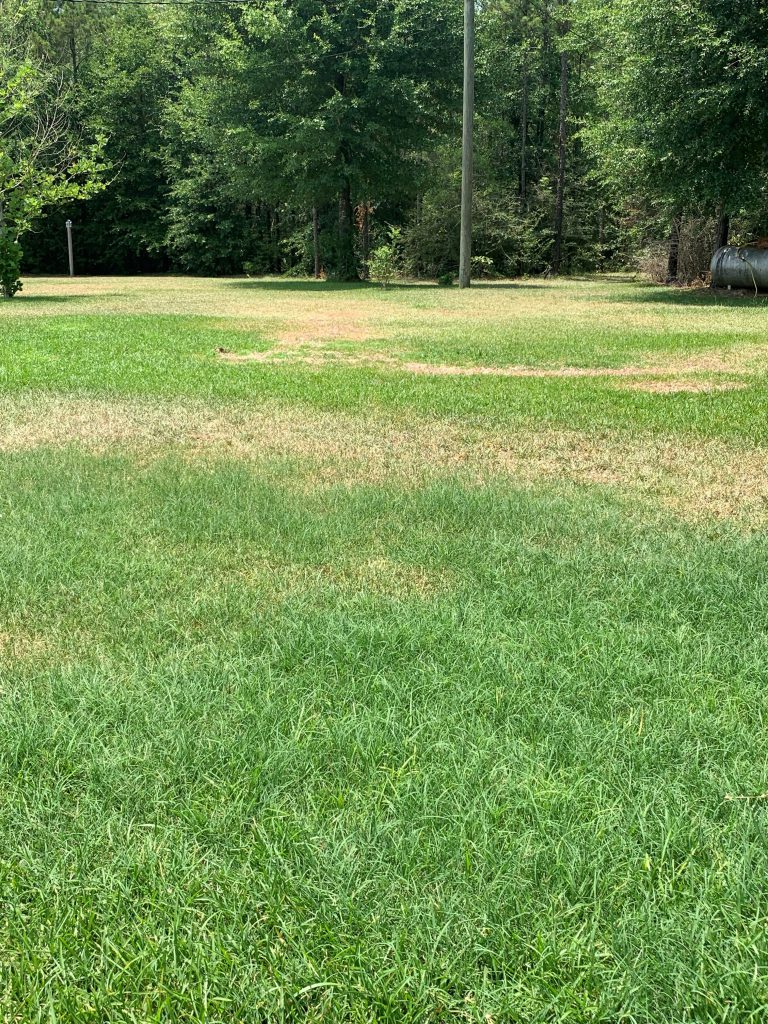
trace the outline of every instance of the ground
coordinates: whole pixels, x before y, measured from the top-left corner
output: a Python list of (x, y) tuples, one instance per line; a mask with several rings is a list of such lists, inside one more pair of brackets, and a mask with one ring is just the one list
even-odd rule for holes
[(380, 288), (297, 281), (164, 279), (34, 279), (0, 314), (0, 1018), (9, 1022), (424, 1022), (756, 1022), (768, 1014), (766, 678), (767, 673), (768, 304), (613, 277), (483, 284), (468, 292), (417, 285)]

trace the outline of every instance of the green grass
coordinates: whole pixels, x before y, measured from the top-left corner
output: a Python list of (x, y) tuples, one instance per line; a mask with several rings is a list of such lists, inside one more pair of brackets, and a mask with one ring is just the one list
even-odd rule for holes
[[(32, 389), (106, 395), (203, 398), (213, 402), (268, 401), (339, 411), (377, 408), (445, 418), (455, 415), (505, 427), (537, 425), (591, 429), (637, 428), (664, 433), (671, 429), (702, 437), (764, 443), (768, 440), (768, 420), (761, 414), (768, 397), (768, 376), (753, 374), (741, 389), (714, 395), (641, 396), (617, 390), (610, 379), (565, 379), (423, 377), (367, 366), (227, 365), (216, 357), (222, 345), (238, 353), (271, 348), (279, 324), (290, 325), (291, 301), (302, 302), (302, 314), (332, 314), (338, 303), (372, 318), (370, 351), (396, 351), (402, 359), (462, 365), (616, 367), (747, 345), (764, 344), (768, 333), (768, 307), (764, 300), (732, 300), (611, 281), (569, 282), (554, 292), (552, 285), (521, 284), (479, 287), (464, 308), (462, 293), (431, 288), (406, 287), (385, 292), (372, 287), (319, 285), (309, 282), (228, 281), (218, 285), (203, 316), (174, 313), (174, 278), (157, 289), (157, 300), (128, 314), (124, 279), (105, 295), (23, 295), (1, 311), (0, 385), (7, 394)], [(246, 312), (248, 321), (231, 331), (229, 323)], [(351, 347), (335, 341), (329, 347), (342, 351)], [(228, 315), (215, 315), (223, 304)]]
[[(765, 747), (768, 596), (766, 531), (726, 520), (689, 523), (607, 487), (495, 479), (479, 484), (450, 473), (435, 481), (316, 482), (314, 464), (300, 456), (249, 461), (116, 449), (100, 453), (60, 442), (0, 453), (0, 1021), (223, 1024), (308, 1021), (391, 1024), (443, 1021), (639, 1024), (760, 1021), (768, 1014), (768, 852)], [(743, 392), (654, 396), (615, 390), (599, 380), (416, 377), (361, 367), (222, 366), (211, 354), (223, 335), (206, 317), (69, 311), (33, 313), (30, 300), (0, 311), (6, 404), (44, 392), (203, 401), (351, 413), (375, 406), (383, 417), (413, 414), (498, 428), (541, 418), (570, 425), (736, 438), (754, 446), (763, 438), (760, 371)], [(603, 346), (613, 289), (637, 313), (649, 292), (643, 287), (598, 281), (584, 284), (598, 306), (574, 328), (582, 354)], [(630, 354), (730, 346), (732, 327), (686, 334), (687, 302), (671, 303), (674, 345), (662, 331)], [(505, 353), (512, 365), (529, 316), (531, 349), (558, 293), (546, 289), (508, 335)], [(464, 362), (464, 324), (443, 326), (435, 361)], [(392, 293), (400, 304), (457, 302), (457, 294), (414, 288)], [(762, 306), (724, 306), (728, 320), (763, 317)], [(692, 308), (705, 324), (724, 311), (701, 296)], [(484, 335), (489, 347), (504, 335), (498, 321)], [(225, 287), (206, 283), (213, 303)]]

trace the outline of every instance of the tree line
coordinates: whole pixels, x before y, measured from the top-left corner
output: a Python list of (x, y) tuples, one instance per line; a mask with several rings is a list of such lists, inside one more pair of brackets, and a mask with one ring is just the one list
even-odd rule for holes
[[(385, 243), (395, 247), (398, 263), (409, 275), (450, 278), (458, 264), (461, 153), (462, 5), (458, 0), (250, 0), (239, 3), (110, 3), (105, 0), (0, 0), (0, 264), (5, 292), (26, 272), (62, 272), (67, 267), (63, 220), (74, 220), (79, 271), (121, 273), (175, 271), (202, 274), (322, 274), (346, 280), (366, 275), (373, 253)], [(474, 241), (474, 273), (501, 276), (617, 269), (663, 257), (663, 275), (673, 280), (702, 270), (714, 245), (767, 235), (768, 7), (729, 0), (478, 0)]]

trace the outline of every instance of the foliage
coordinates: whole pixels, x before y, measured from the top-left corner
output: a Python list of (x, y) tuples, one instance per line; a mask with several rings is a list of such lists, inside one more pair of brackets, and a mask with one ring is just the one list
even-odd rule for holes
[(37, 51), (29, 20), (30, 12), (27, 4), (15, 0), (5, 5), (0, 26), (0, 236), (2, 240), (3, 288), (7, 298), (18, 289), (19, 240), (47, 210), (73, 200), (91, 197), (103, 187), (102, 181), (106, 166), (102, 159), (104, 140), (100, 136), (89, 144), (74, 136), (67, 115), (67, 95), (51, 63)]
[(5, 299), (10, 299), (23, 287), (20, 279), (22, 255), (22, 249), (17, 239), (13, 238), (9, 232), (0, 230), (0, 291)]
[(768, 80), (768, 8), (709, 0), (694, 0), (663, 6), (651, 0), (581, 0), (579, 31), (598, 41), (589, 73), (597, 98), (597, 108), (580, 133), (598, 159), (606, 180), (617, 194), (635, 194), (662, 205), (669, 212), (695, 209), (711, 215), (719, 211), (735, 216), (743, 209), (760, 204), (765, 188), (765, 168), (768, 157), (768, 112), (764, 101)]
[(385, 289), (401, 272), (402, 264), (401, 246), (402, 240), (402, 233), (399, 228), (392, 226), (388, 232), (388, 241), (374, 249), (368, 260), (368, 270), (371, 280), (379, 281)]
[(433, 0), (415, 0), (407, 5), (393, 0), (361, 0), (340, 6), (302, 0), (288, 8), (271, 0), (257, 9), (209, 11), (180, 16), (179, 26), (188, 47), (187, 58), (194, 73), (188, 76), (170, 115), (182, 140), (214, 168), (225, 166), (225, 187), (243, 202), (261, 200), (275, 210), (285, 202), (297, 209), (339, 210), (336, 228), (327, 247), (327, 268), (342, 279), (358, 276), (354, 252), (353, 207), (372, 196), (379, 202), (413, 192), (418, 163), (415, 156), (424, 152), (457, 92), (446, 72), (457, 67), (459, 21), (448, 3), (436, 19)]
[[(45, 70), (64, 134), (76, 150), (82, 140), (105, 139), (103, 160), (111, 164), (108, 189), (60, 210), (78, 223), (79, 265), (97, 271), (180, 270), (203, 274), (236, 273), (246, 261), (263, 273), (314, 273), (313, 208), (318, 216), (318, 258), (324, 274), (346, 280), (362, 274), (388, 223), (402, 229), (403, 271), (418, 277), (455, 272), (458, 264), (461, 6), (447, 0), (358, 0), (342, 5), (312, 0), (192, 7), (54, 4), (50, 0), (8, 0), (26, 57), (16, 65)], [(478, 7), (474, 252), (491, 275), (548, 274), (557, 255), (565, 270), (590, 271), (633, 266), (647, 246), (662, 242), (679, 219), (729, 218), (733, 235), (743, 239), (768, 234), (768, 146), (766, 13), (715, 0), (688, 0), (669, 9), (650, 0), (489, 0)], [(40, 220), (24, 237), (25, 264), (29, 269), (62, 268), (61, 220)], [(559, 224), (557, 193), (563, 194), (563, 222)], [(561, 125), (560, 85), (567, 91)], [(560, 128), (564, 130), (564, 161), (560, 161)]]

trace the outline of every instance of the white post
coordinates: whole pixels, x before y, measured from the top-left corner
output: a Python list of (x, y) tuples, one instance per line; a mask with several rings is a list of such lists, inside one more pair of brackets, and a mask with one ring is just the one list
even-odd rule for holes
[(69, 268), (69, 276), (74, 278), (74, 266), (73, 243), (72, 232), (73, 222), (68, 219), (66, 223), (68, 246)]
[(464, 67), (463, 112), (462, 168), (461, 226), (459, 282), (461, 288), (469, 287), (471, 282), (472, 231), (473, 177), (473, 122), (474, 118), (475, 56), (475, 0), (465, 0), (464, 23)]

